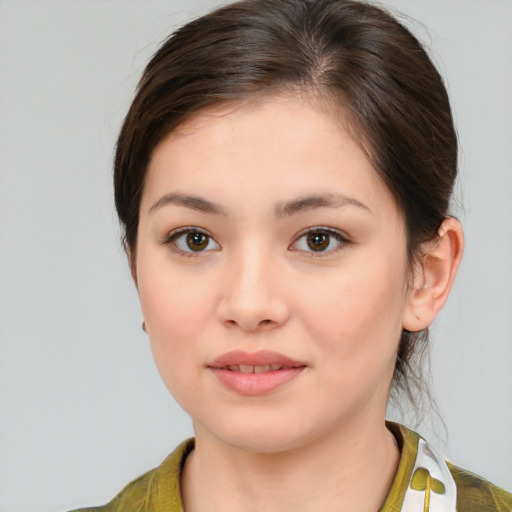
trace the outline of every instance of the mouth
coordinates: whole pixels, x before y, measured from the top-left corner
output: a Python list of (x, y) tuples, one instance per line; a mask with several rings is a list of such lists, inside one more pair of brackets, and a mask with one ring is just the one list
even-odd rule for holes
[(307, 366), (305, 363), (293, 360), (279, 353), (268, 351), (262, 351), (254, 353), (249, 353), (241, 351), (235, 351), (222, 355), (207, 365), (222, 385), (239, 394), (252, 396), (268, 394), (294, 380), (300, 375)]
[(305, 363), (291, 359), (289, 357), (274, 351), (260, 351), (252, 353), (239, 350), (229, 352), (218, 357), (207, 365), (211, 368), (244, 373), (248, 374), (253, 373), (265, 373), (294, 368), (305, 367)]
[(274, 372), (280, 370), (294, 367), (290, 366), (283, 366), (279, 364), (252, 365), (245, 364), (236, 364), (232, 365), (217, 367), (211, 367), (214, 368), (230, 371), (239, 372), (246, 374), (256, 373), (260, 374), (261, 373)]

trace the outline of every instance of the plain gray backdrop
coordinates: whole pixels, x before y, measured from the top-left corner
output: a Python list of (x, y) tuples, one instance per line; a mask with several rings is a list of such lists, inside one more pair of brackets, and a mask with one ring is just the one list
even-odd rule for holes
[[(111, 165), (115, 138), (145, 63), (166, 35), (184, 21), (217, 5), (218, 1), (154, 0), (0, 0), (0, 512), (57, 511), (107, 502), (130, 480), (159, 463), (181, 441), (192, 434), (191, 424), (164, 387), (153, 364), (147, 340), (140, 327), (141, 315), (122, 249), (112, 200)], [(456, 195), (464, 204), (453, 209), (465, 225), (467, 248), (457, 284), (447, 306), (433, 327), (432, 346), (433, 391), (447, 428), (447, 437), (436, 418), (428, 418), (417, 428), (439, 446), (451, 460), (507, 488), (512, 488), (512, 75), (512, 2), (508, 0), (397, 0), (384, 3), (420, 21), (405, 20), (429, 48), (449, 87), (461, 142), (461, 178)]]

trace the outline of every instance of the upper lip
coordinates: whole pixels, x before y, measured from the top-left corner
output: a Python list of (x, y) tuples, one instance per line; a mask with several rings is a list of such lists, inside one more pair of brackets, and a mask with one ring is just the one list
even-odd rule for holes
[(294, 360), (282, 354), (271, 351), (260, 351), (252, 353), (238, 350), (223, 354), (212, 361), (206, 366), (214, 368), (223, 368), (235, 365), (250, 365), (254, 366), (267, 365), (279, 365), (284, 368), (289, 367), (302, 367), (306, 366), (305, 363)]

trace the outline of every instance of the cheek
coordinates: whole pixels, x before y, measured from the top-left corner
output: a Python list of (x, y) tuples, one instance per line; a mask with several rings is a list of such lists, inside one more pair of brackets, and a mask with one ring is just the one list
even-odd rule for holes
[(208, 283), (208, 271), (200, 275), (195, 273), (173, 269), (171, 264), (167, 261), (164, 254), (157, 257), (152, 257), (150, 263), (141, 258), (139, 266), (141, 271), (138, 275), (138, 284), (139, 296), (144, 317), (149, 329), (156, 334), (162, 334), (176, 332), (184, 332), (188, 329), (194, 330), (195, 326), (201, 323), (202, 317), (209, 314), (209, 309), (208, 305), (211, 301), (209, 294), (211, 287)]
[(139, 297), (148, 335), (156, 365), (163, 379), (173, 394), (178, 380), (192, 377), (186, 371), (200, 371), (201, 361), (197, 356), (197, 344), (205, 325), (212, 316), (212, 298), (207, 292), (212, 288), (202, 279), (192, 279), (186, 273), (170, 272), (168, 266), (153, 264), (138, 267), (144, 269), (138, 276)]
[(306, 306), (309, 333), (318, 339), (328, 340), (331, 349), (341, 355), (344, 360), (348, 357), (370, 359), (376, 354), (394, 354), (402, 328), (402, 317), (405, 301), (405, 270), (400, 261), (393, 264), (392, 258), (369, 258), (360, 259), (358, 265), (346, 265), (351, 270), (341, 269), (326, 279), (316, 283), (304, 281), (300, 296), (309, 297)]

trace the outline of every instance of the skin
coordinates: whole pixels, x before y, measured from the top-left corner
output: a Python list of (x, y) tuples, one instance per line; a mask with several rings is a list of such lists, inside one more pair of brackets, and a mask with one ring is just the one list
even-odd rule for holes
[[(337, 120), (312, 101), (291, 95), (206, 111), (194, 117), (159, 143), (151, 157), (141, 204), (137, 248), (132, 269), (155, 361), (167, 388), (193, 420), (197, 448), (187, 459), (182, 478), (183, 501), (187, 512), (211, 510), (226, 511), (378, 510), (386, 497), (399, 461), (399, 450), (384, 421), (401, 328), (426, 327), (440, 308), (454, 279), (453, 260), (461, 257), (462, 235), (452, 225), (411, 279), (407, 264), (404, 221), (392, 197), (363, 152)], [(271, 392), (257, 396), (245, 396), (223, 386), (207, 365), (215, 358), (237, 348), (245, 351), (274, 350), (306, 365), (297, 378)], [(275, 216), (276, 205), (308, 196), (327, 195), (345, 198), (340, 205), (303, 208), (287, 215)], [(191, 226), (207, 234), (207, 246), (194, 252), (187, 243), (185, 234), (169, 242), (169, 235), (181, 228)], [(170, 194), (192, 195), (217, 204), (225, 213), (201, 211), (168, 199)], [(324, 250), (313, 251), (303, 230), (314, 226), (329, 244)], [(341, 242), (332, 234), (325, 237), (325, 228), (341, 234)]]

